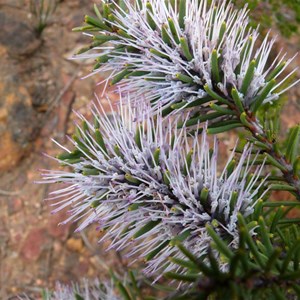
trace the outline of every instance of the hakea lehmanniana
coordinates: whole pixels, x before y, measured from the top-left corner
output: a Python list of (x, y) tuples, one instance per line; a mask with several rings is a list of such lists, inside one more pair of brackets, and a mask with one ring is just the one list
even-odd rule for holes
[[(84, 279), (82, 286), (78, 284), (69, 285), (65, 285), (58, 282), (55, 287), (54, 291), (48, 291), (43, 293), (43, 299), (46, 300), (82, 300), (80, 299), (89, 300), (120, 300), (125, 298), (119, 296), (116, 290), (115, 284), (111, 281), (112, 282), (104, 281), (100, 281), (96, 279), (92, 282)], [(27, 296), (28, 295), (23, 296), (19, 295), (19, 300), (30, 300), (33, 299)]]
[[(77, 230), (82, 230), (95, 221), (106, 233), (102, 239), (111, 239), (111, 248), (118, 249), (127, 248), (129, 257), (135, 254), (149, 262), (146, 271), (151, 274), (161, 269), (172, 270), (175, 266), (167, 260), (169, 256), (181, 257), (181, 253), (174, 246), (178, 240), (199, 257), (207, 252), (211, 239), (205, 226), (210, 223), (220, 235), (234, 248), (238, 240), (237, 216), (240, 212), (245, 218), (253, 213), (256, 201), (265, 194), (262, 174), (263, 164), (254, 169), (255, 160), (250, 147), (246, 146), (237, 164), (231, 155), (223, 171), (218, 174), (217, 165), (218, 148), (216, 139), (211, 151), (204, 130), (201, 143), (198, 138), (190, 139), (187, 129), (177, 129), (176, 121), (163, 120), (160, 113), (155, 119), (150, 116), (149, 108), (138, 105), (134, 108), (123, 105), (122, 99), (118, 111), (107, 117), (100, 103), (101, 113), (94, 103), (93, 113), (95, 118), (95, 125), (90, 123), (80, 116), (83, 121), (82, 127), (78, 126), (78, 132), (73, 140), (74, 150), (68, 150), (57, 158), (58, 162), (71, 168), (71, 170), (44, 171), (42, 175), (45, 183), (64, 183), (65, 187), (51, 193), (50, 199), (56, 207), (54, 212), (58, 212), (66, 207), (70, 208), (70, 216), (64, 223), (83, 219)], [(138, 118), (144, 119), (141, 123), (131, 121)]]
[[(264, 38), (260, 46), (256, 47), (259, 36), (258, 30), (250, 27), (246, 7), (242, 10), (236, 10), (231, 3), (226, 1), (188, 0), (171, 1), (153, 0), (121, 0), (119, 6), (117, 1), (103, 1), (103, 14), (95, 7), (97, 18), (86, 16), (85, 21), (88, 25), (74, 30), (84, 31), (93, 39), (93, 43), (88, 47), (81, 50), (74, 58), (96, 58), (95, 72), (111, 71), (110, 79), (112, 84), (120, 83), (124, 90), (134, 92), (152, 102), (152, 110), (157, 111), (158, 106), (164, 109), (163, 113), (177, 112), (188, 108), (195, 113), (186, 125), (196, 125), (199, 121), (228, 119), (226, 125), (229, 129), (241, 126), (240, 117), (244, 110), (254, 112), (263, 104), (278, 99), (279, 95), (296, 83), (288, 84), (288, 80), (296, 70), (281, 79), (281, 75), (293, 59), (284, 60), (286, 55), (279, 55), (272, 60), (270, 52), (276, 39), (269, 39), (269, 34)], [(81, 53), (93, 49), (90, 54)]]

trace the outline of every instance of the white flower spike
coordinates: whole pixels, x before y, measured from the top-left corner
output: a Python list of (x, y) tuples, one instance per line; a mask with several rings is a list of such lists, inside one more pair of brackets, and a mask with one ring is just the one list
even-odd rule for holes
[(295, 70), (282, 79), (281, 75), (293, 59), (285, 59), (285, 55), (278, 55), (270, 66), (271, 50), (275, 42), (275, 38), (270, 39), (268, 33), (260, 46), (256, 47), (259, 36), (258, 30), (250, 27), (247, 15), (247, 8), (240, 10), (235, 9), (232, 3), (227, 1), (187, 0), (173, 1), (151, 0), (143, 0), (135, 1), (123, 0), (120, 6), (115, 1), (103, 2), (103, 16), (96, 10), (98, 18), (86, 17), (85, 21), (89, 25), (78, 29), (86, 32), (94, 41), (92, 45), (84, 50), (93, 49), (91, 53), (76, 55), (75, 58), (82, 58), (93, 57), (98, 61), (94, 72), (112, 72), (107, 80), (112, 79), (111, 84), (119, 83), (125, 92), (134, 92), (137, 96), (141, 96), (141, 102), (144, 98), (152, 102), (152, 108), (155, 113), (161, 106), (164, 110), (164, 114), (180, 111), (187, 108), (195, 112), (207, 108), (212, 101), (217, 101), (222, 105), (227, 105), (235, 113), (236, 101), (241, 102), (243, 107), (254, 112), (263, 104), (275, 100), (289, 88), (299, 82), (299, 80), (287, 86), (287, 80), (297, 71)]
[[(64, 222), (82, 220), (77, 230), (82, 230), (92, 223), (99, 223), (99, 228), (106, 232), (103, 239), (111, 239), (111, 247), (119, 250), (126, 249), (129, 256), (136, 254), (147, 261), (151, 261), (146, 269), (151, 275), (162, 269), (170, 270), (175, 267), (166, 258), (171, 255), (181, 257), (178, 248), (173, 246), (176, 239), (181, 240), (185, 246), (199, 257), (207, 252), (211, 240), (206, 229), (206, 224), (212, 224), (221, 236), (226, 236), (233, 248), (238, 241), (237, 214), (241, 213), (245, 217), (253, 213), (255, 203), (262, 195), (264, 180), (260, 181), (263, 165), (254, 169), (255, 158), (251, 157), (251, 147), (246, 146), (235, 168), (233, 161), (234, 152), (229, 159), (227, 165), (220, 174), (217, 169), (218, 144), (215, 139), (213, 150), (211, 152), (204, 129), (201, 143), (198, 138), (190, 139), (187, 129), (177, 129), (175, 121), (163, 120), (161, 114), (152, 119), (148, 108), (138, 105), (133, 108), (125, 106), (123, 99), (117, 113), (112, 113), (110, 117), (104, 114), (101, 106), (101, 113), (94, 104), (95, 126), (80, 116), (83, 121), (83, 126), (78, 128), (78, 134), (73, 141), (75, 150), (69, 150), (57, 158), (58, 162), (70, 167), (72, 171), (43, 171), (44, 183), (62, 183), (66, 186), (52, 193), (50, 199), (53, 203), (55, 213), (66, 207), (70, 209), (70, 217)], [(130, 121), (136, 119), (140, 113), (143, 119), (141, 123)]]

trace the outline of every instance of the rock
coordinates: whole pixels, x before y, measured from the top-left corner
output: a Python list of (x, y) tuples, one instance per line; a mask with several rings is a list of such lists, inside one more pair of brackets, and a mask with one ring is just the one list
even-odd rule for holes
[(12, 12), (8, 11), (0, 11), (0, 25), (1, 29), (0, 34), (0, 44), (4, 45), (7, 49), (8, 55), (12, 57), (22, 56), (26, 56), (30, 55), (34, 52), (39, 48), (41, 44), (41, 40), (37, 38), (32, 27), (28, 23), (23, 21), (21, 17)]
[(49, 235), (62, 241), (66, 240), (67, 237), (70, 231), (71, 223), (69, 223), (65, 225), (57, 225), (68, 217), (67, 216), (65, 213), (64, 215), (60, 214), (55, 214), (57, 215), (52, 215), (50, 219), (47, 227)]
[(31, 98), (27, 91), (13, 75), (8, 76), (4, 69), (0, 69), (0, 76), (3, 80), (0, 84), (0, 92), (1, 96), (0, 103), (0, 137), (1, 141), (0, 146), (0, 173), (8, 170), (15, 166), (26, 153), (29, 148), (30, 143), (36, 136), (37, 117), (31, 105)]
[(21, 248), (20, 253), (21, 257), (25, 260), (30, 261), (34, 261), (38, 260), (44, 249), (48, 238), (46, 232), (47, 231), (43, 228), (33, 228), (28, 234)]
[(68, 238), (66, 245), (69, 250), (75, 252), (79, 252), (83, 251), (83, 243), (81, 239), (71, 238), (69, 240)]
[(46, 60), (39, 55), (40, 51), (36, 51), (41, 44), (41, 40), (36, 37), (32, 25), (26, 21), (26, 12), (22, 10), (16, 10), (5, 8), (0, 11), (0, 24), (1, 28), (0, 35), (0, 96), (0, 160), (0, 175), (12, 169), (29, 151), (40, 130), (41, 124), (40, 120), (42, 112), (45, 112), (50, 96), (50, 91), (53, 93), (54, 84), (49, 81), (50, 74), (45, 71)]

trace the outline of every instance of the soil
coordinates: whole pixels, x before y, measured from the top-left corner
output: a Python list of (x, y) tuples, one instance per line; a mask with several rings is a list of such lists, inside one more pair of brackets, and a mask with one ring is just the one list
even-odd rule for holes
[[(56, 281), (68, 282), (77, 281), (83, 278), (104, 277), (110, 267), (123, 268), (124, 262), (120, 254), (105, 251), (105, 244), (98, 245), (97, 241), (102, 235), (93, 228), (79, 234), (73, 234), (76, 224), (61, 226), (56, 225), (64, 219), (65, 213), (51, 216), (49, 204), (43, 200), (53, 187), (34, 183), (40, 179), (39, 170), (57, 167), (55, 162), (44, 156), (43, 152), (54, 156), (61, 150), (50, 140), (52, 138), (63, 144), (67, 143), (67, 136), (73, 133), (75, 119), (72, 109), (89, 116), (89, 105), (95, 93), (100, 94), (103, 86), (95, 86), (105, 74), (80, 79), (92, 70), (92, 61), (76, 61), (67, 59), (87, 40), (83, 35), (71, 32), (72, 28), (81, 25), (84, 15), (92, 12), (92, 3), (88, 0), (66, 0), (60, 2), (55, 12), (49, 17), (48, 25), (39, 37), (35, 31), (36, 21), (29, 8), (29, 0), (0, 0), (0, 114), (0, 292), (0, 299), (11, 299), (18, 294), (38, 295), (43, 288), (54, 286)], [(282, 132), (286, 133), (288, 128), (300, 121), (300, 91), (295, 88), (288, 93), (289, 100), (284, 109)], [(295, 54), (300, 48), (299, 40), (295, 38), (288, 41), (282, 37), (276, 46), (279, 50), (283, 46), (288, 49), (289, 55)], [(281, 200), (286, 199), (287, 195), (279, 193), (276, 197)], [(223, 148), (228, 144), (225, 137), (221, 136)], [(118, 97), (111, 91), (107, 91), (114, 100)], [(300, 62), (299, 56), (294, 66)], [(295, 76), (300, 77), (300, 72)]]

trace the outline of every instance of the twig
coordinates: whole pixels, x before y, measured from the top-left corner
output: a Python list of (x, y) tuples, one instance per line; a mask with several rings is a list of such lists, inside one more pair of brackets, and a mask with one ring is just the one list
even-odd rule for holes
[(9, 191), (1, 190), (0, 188), (0, 195), (7, 196), (12, 196), (19, 195), (22, 191), (23, 190), (17, 191)]
[(40, 128), (42, 128), (45, 124), (46, 123), (49, 116), (53, 110), (57, 105), (60, 101), (64, 95), (69, 89), (77, 78), (78, 76), (79, 67), (75, 71), (74, 75), (72, 76), (68, 82), (64, 87), (52, 101), (50, 101), (50, 104), (46, 112), (43, 116), (43, 119), (40, 125)]
[[(97, 250), (96, 252), (95, 249), (90, 243), (85, 233), (81, 231), (80, 234), (85, 245), (91, 252), (93, 254), (97, 254)], [(108, 265), (97, 255), (94, 256), (99, 265), (105, 269), (105, 270), (109, 271), (110, 269)]]

